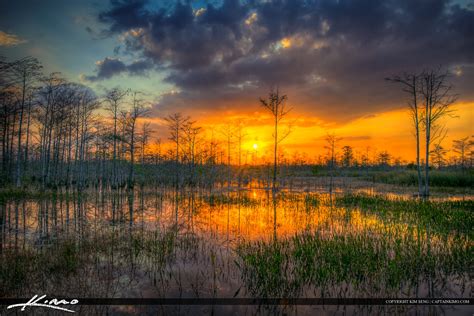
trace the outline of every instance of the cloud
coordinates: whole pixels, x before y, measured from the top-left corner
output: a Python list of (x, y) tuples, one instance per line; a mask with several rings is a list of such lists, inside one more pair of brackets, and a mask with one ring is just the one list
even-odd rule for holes
[[(208, 3), (197, 9), (186, 3), (178, 2), (172, 7), (158, 7), (144, 0), (138, 1), (114, 0), (107, 11), (99, 13), (99, 20), (106, 26), (105, 33), (119, 36), (122, 42), (121, 51), (139, 55), (166, 72), (165, 80), (184, 92), (163, 98), (170, 106), (193, 103), (195, 110), (206, 112), (223, 104), (241, 104), (251, 96), (255, 99), (270, 87), (278, 85), (289, 95), (290, 101), (301, 109), (323, 117), (338, 117), (346, 120), (403, 104), (397, 91), (382, 79), (401, 71), (413, 71), (440, 65), (448, 67), (463, 66), (463, 75), (452, 79), (460, 94), (467, 99), (474, 97), (474, 92), (468, 86), (473, 84), (474, 46), (474, 12), (472, 8), (464, 7), (447, 0), (414, 1), (410, 0), (363, 1), (347, 0), (296, 0), (250, 1), (245, 4), (238, 0), (223, 0), (221, 4)], [(121, 71), (106, 73), (111, 75), (125, 71)]]
[(365, 135), (361, 136), (348, 136), (342, 137), (342, 140), (347, 141), (353, 141), (368, 140), (372, 139), (372, 137), (368, 135)]
[(8, 46), (13, 46), (24, 43), (27, 41), (16, 36), (18, 35), (6, 33), (2, 31), (0, 31), (0, 46), (5, 46), (10, 47)]
[(127, 65), (119, 59), (107, 57), (105, 59), (100, 61), (96, 62), (96, 74), (91, 76), (83, 76), (83, 79), (90, 81), (98, 81), (112, 78), (114, 76), (122, 73), (126, 73), (130, 75), (139, 75), (143, 74), (153, 66), (149, 61), (145, 60), (141, 60), (133, 62)]
[(109, 32), (112, 33), (118, 32), (125, 31), (131, 28), (145, 26), (149, 17), (148, 13), (145, 8), (146, 2), (145, 0), (134, 0), (130, 1), (124, 0), (111, 0), (111, 8), (109, 11), (103, 12), (99, 14), (99, 21), (109, 24)]

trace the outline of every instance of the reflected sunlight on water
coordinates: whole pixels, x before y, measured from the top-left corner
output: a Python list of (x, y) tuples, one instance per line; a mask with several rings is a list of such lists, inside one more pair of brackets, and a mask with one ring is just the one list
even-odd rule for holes
[[(288, 245), (295, 238), (311, 249), (312, 242), (349, 252), (341, 260), (359, 260), (356, 256), (359, 251), (382, 251), (370, 260), (386, 256), (386, 260), (399, 260), (401, 254), (412, 260), (420, 260), (427, 254), (440, 257), (459, 256), (473, 245), (469, 235), (455, 230), (442, 232), (421, 222), (416, 213), (402, 211), (397, 213), (386, 209), (390, 204), (345, 205), (343, 197), (320, 193), (282, 191), (273, 195), (271, 191), (259, 189), (235, 191), (224, 194), (209, 194), (202, 191), (179, 193), (166, 189), (136, 190), (132, 195), (125, 192), (90, 192), (84, 195), (70, 194), (48, 199), (16, 200), (1, 204), (1, 249), (5, 254), (11, 248), (40, 254), (56, 247), (62, 241), (72, 241), (85, 257), (80, 276), (90, 284), (97, 284), (91, 291), (90, 285), (67, 290), (83, 295), (83, 291), (105, 297), (120, 295), (152, 297), (231, 297), (235, 295), (246, 297), (256, 295), (248, 278), (249, 267), (242, 266), (248, 258), (258, 258), (258, 252), (242, 253), (242, 245), (249, 245), (248, 250), (266, 251), (264, 247), (277, 247), (280, 243), (289, 267), (297, 265), (287, 256), (297, 250)], [(350, 280), (321, 288), (317, 283), (302, 282), (312, 275), (304, 276), (297, 288), (300, 296), (338, 295), (343, 290), (347, 298), (362, 287), (370, 295), (432, 294), (440, 284), (431, 282), (420, 270), (411, 275), (419, 274), (420, 285), (411, 281), (403, 281), (398, 287), (373, 290), (371, 283), (354, 285)], [(443, 271), (435, 274), (441, 284), (449, 284), (449, 291), (443, 286), (438, 289), (439, 293), (464, 295), (471, 288), (464, 271), (456, 271), (456, 262), (447, 261)], [(109, 270), (105, 281), (95, 276)], [(403, 280), (401, 272), (393, 271), (396, 280)], [(337, 272), (343, 263), (335, 262), (333, 267)], [(54, 289), (60, 286), (52, 283)]]

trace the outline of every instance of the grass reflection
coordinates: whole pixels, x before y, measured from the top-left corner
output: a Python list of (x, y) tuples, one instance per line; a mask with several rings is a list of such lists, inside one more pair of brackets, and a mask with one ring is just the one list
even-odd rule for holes
[(0, 202), (1, 246), (0, 288), (3, 296), (22, 296), (34, 291), (96, 297), (138, 296), (151, 297), (264, 297), (299, 296), (303, 297), (466, 296), (471, 289), (469, 274), (473, 266), (472, 237), (472, 201), (445, 201), (427, 202), (361, 194), (328, 195), (319, 193), (282, 191), (276, 194), (263, 190), (238, 191), (212, 195), (201, 192), (178, 192), (164, 189), (63, 195), (11, 199)]

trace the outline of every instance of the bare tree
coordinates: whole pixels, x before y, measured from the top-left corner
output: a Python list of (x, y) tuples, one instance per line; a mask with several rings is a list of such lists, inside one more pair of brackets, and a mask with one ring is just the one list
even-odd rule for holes
[[(146, 147), (148, 144), (150, 137), (153, 132), (150, 122), (144, 122), (142, 125), (142, 129), (140, 135), (140, 140), (141, 146), (140, 144), (141, 154), (141, 165), (144, 166), (145, 164), (145, 158), (146, 154), (145, 151)], [(160, 141), (158, 138), (158, 147), (160, 147)]]
[(105, 100), (108, 104), (106, 108), (112, 114), (113, 124), (113, 156), (112, 185), (115, 187), (117, 184), (117, 139), (118, 141), (117, 125), (119, 117), (121, 104), (127, 95), (129, 91), (127, 90), (123, 90), (119, 88), (114, 88), (106, 91)]
[(248, 135), (243, 131), (243, 126), (242, 121), (240, 121), (236, 123), (236, 136), (238, 144), (238, 186), (239, 190), (241, 188), (242, 178), (242, 143), (243, 139)]
[(286, 95), (280, 95), (279, 91), (277, 88), (276, 91), (272, 90), (269, 93), (267, 99), (260, 98), (260, 102), (262, 106), (268, 110), (272, 114), (274, 121), (274, 132), (273, 136), (274, 140), (273, 163), (273, 169), (272, 190), (276, 191), (277, 176), (278, 160), (277, 156), (278, 150), (278, 144), (284, 140), (289, 134), (291, 130), (290, 129), (285, 133), (279, 137), (279, 132), (278, 127), (283, 119), (292, 109), (287, 107), (286, 103), (287, 99), (288, 99)]
[(362, 155), (361, 160), (362, 167), (365, 167), (367, 177), (369, 174), (370, 157), (369, 156), (370, 146), (367, 146), (365, 149), (365, 153)]
[(137, 120), (141, 117), (147, 116), (150, 110), (143, 105), (143, 100), (138, 98), (140, 92), (135, 91), (133, 94), (132, 107), (130, 111), (125, 114), (125, 124), (126, 131), (128, 135), (128, 141), (130, 157), (129, 179), (128, 184), (129, 188), (133, 188), (134, 184), (134, 172), (135, 158), (136, 136), (136, 132)]
[(174, 143), (175, 147), (175, 185), (176, 189), (179, 189), (179, 185), (180, 177), (179, 169), (180, 158), (179, 160), (180, 143), (182, 136), (181, 134), (183, 126), (189, 121), (189, 117), (183, 117), (181, 113), (175, 113), (165, 118), (166, 122), (167, 122), (170, 133), (170, 140)]
[[(19, 111), (18, 118), (17, 148), (16, 171), (16, 186), (21, 187), (21, 166), (23, 165), (22, 158), (23, 157), (22, 150), (23, 125), (25, 109), (25, 106), (27, 102), (28, 96), (34, 90), (34, 86), (39, 78), (41, 74), (42, 65), (40, 63), (36, 58), (30, 57), (26, 57), (19, 60), (9, 63), (7, 67), (7, 73), (9, 76), (10, 82), (15, 85), (17, 93), (18, 111)], [(27, 107), (30, 108), (30, 102)]]
[(422, 117), (422, 111), (419, 103), (421, 95), (420, 88), (421, 90), (421, 75), (417, 74), (411, 74), (405, 73), (400, 76), (394, 76), (390, 78), (386, 78), (388, 81), (400, 84), (402, 85), (402, 89), (408, 96), (407, 102), (410, 114), (415, 132), (414, 131), (416, 142), (416, 160), (418, 183), (418, 194), (419, 196), (423, 195), (422, 172), (420, 161), (420, 129)]
[(80, 190), (85, 186), (85, 168), (87, 171), (87, 163), (90, 143), (93, 138), (93, 124), (95, 119), (94, 112), (99, 106), (99, 102), (95, 94), (89, 89), (84, 87), (73, 85), (74, 91), (77, 95), (80, 109), (79, 111), (80, 115), (79, 122), (81, 123), (77, 127), (80, 131), (78, 151), (80, 156), (76, 158), (79, 166), (76, 171), (76, 181)]
[(49, 184), (52, 157), (54, 157), (54, 144), (55, 134), (60, 135), (57, 124), (62, 119), (62, 114), (59, 110), (66, 99), (62, 94), (66, 87), (66, 80), (58, 73), (53, 73), (41, 80), (43, 85), (42, 89), (38, 92), (38, 104), (37, 121), (39, 125), (40, 133), (41, 177), (41, 184), (42, 188), (45, 188), (46, 184)]
[(385, 151), (380, 152), (377, 157), (378, 162), (380, 166), (384, 167), (388, 167), (392, 158), (390, 154), (385, 150)]
[(229, 123), (227, 123), (221, 131), (221, 132), (225, 137), (227, 145), (227, 186), (228, 192), (230, 191), (231, 179), (231, 148), (234, 142), (233, 137), (234, 139), (235, 133), (235, 128)]
[(342, 160), (343, 166), (347, 168), (351, 167), (354, 159), (353, 150), (351, 146), (344, 146), (342, 149), (343, 153), (342, 154)]
[(474, 146), (474, 141), (472, 140), (470, 140), (469, 145), (468, 155), (469, 163), (469, 168), (473, 168), (474, 156), (474, 150), (472, 149)]
[(473, 146), (473, 141), (468, 139), (470, 138), (469, 137), (466, 137), (453, 141), (453, 151), (459, 155), (459, 159), (462, 171), (463, 170), (464, 172), (466, 165), (467, 155), (469, 155), (471, 147)]
[(447, 150), (442, 147), (440, 143), (436, 144), (435, 144), (433, 149), (431, 152), (431, 156), (434, 163), (439, 170), (444, 164), (446, 159), (445, 160), (445, 156), (447, 152)]
[(327, 143), (328, 144), (324, 147), (328, 150), (328, 163), (330, 171), (330, 183), (329, 190), (330, 194), (332, 194), (333, 188), (333, 181), (335, 168), (336, 160), (336, 147), (337, 143), (342, 139), (338, 137), (336, 137), (335, 133), (329, 134), (331, 133), (328, 133), (325, 139)]
[(189, 183), (194, 186), (195, 184), (196, 162), (196, 154), (198, 142), (198, 136), (201, 131), (201, 127), (195, 126), (195, 121), (186, 121), (182, 127), (183, 137), (185, 145), (185, 150), (188, 162), (189, 168)]
[(449, 77), (449, 73), (438, 70), (425, 71), (421, 76), (421, 92), (424, 102), (423, 125), (425, 132), (425, 187), (424, 196), (429, 197), (429, 162), (430, 148), (432, 143), (444, 137), (445, 133), (444, 127), (440, 120), (448, 115), (452, 113), (451, 105), (456, 101), (457, 96), (452, 93), (453, 86), (447, 82)]

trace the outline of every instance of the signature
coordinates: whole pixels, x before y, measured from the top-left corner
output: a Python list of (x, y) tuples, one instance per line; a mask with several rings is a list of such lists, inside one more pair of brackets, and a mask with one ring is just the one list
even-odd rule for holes
[(7, 306), (7, 309), (18, 307), (22, 307), (20, 311), (24, 311), (28, 307), (42, 307), (49, 308), (66, 312), (74, 313), (76, 311), (61, 307), (57, 305), (75, 305), (79, 302), (76, 298), (69, 301), (63, 299), (59, 300), (55, 298), (50, 300), (45, 299), (46, 295), (41, 296), (35, 295), (26, 303), (15, 304)]

